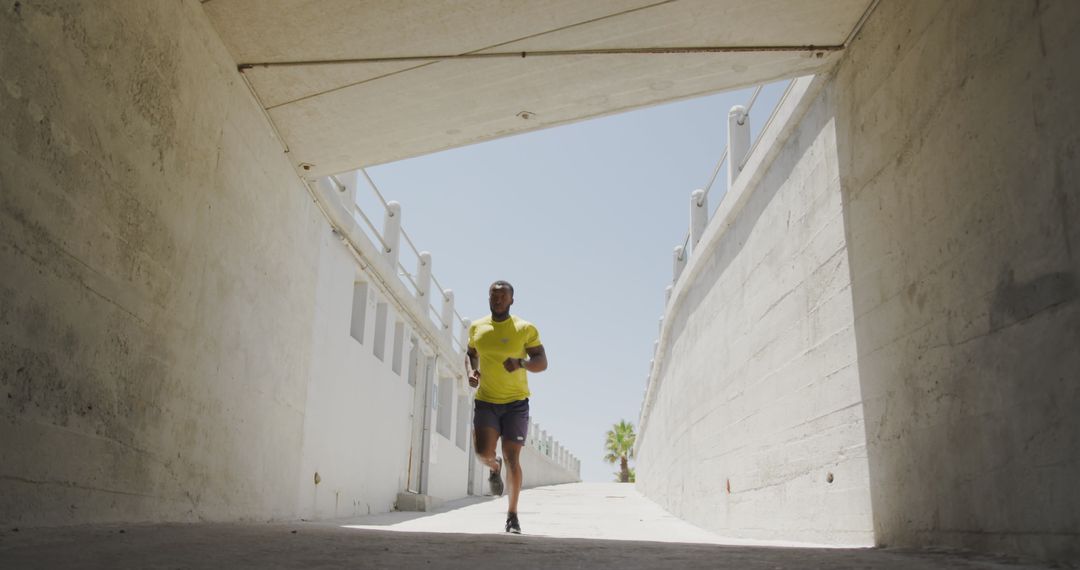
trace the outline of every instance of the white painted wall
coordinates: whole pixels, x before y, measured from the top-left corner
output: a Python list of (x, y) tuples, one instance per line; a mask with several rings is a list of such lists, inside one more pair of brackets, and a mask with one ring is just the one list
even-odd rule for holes
[[(319, 356), (312, 361), (304, 423), (301, 473), (299, 484), (299, 515), (303, 518), (333, 518), (391, 510), (397, 493), (405, 488), (412, 425), (411, 414), (413, 391), (407, 380), (407, 365), (400, 376), (392, 371), (390, 357), (383, 362), (374, 356), (375, 306), (387, 299), (371, 283), (372, 277), (357, 268), (351, 255), (336, 236), (327, 228), (321, 239), (315, 312), (316, 320), (311, 341)], [(350, 334), (354, 283), (358, 278), (369, 282), (364, 340), (363, 345)], [(396, 315), (388, 309), (391, 333)], [(320, 476), (320, 484), (313, 482), (316, 471)], [(387, 347), (393, 348), (391, 335)]]
[(555, 462), (550, 458), (534, 448), (527, 446), (522, 449), (520, 460), (523, 472), (523, 488), (530, 488), (542, 486), (577, 482), (581, 481), (579, 471), (567, 465)]
[(773, 151), (750, 161), (721, 205), (673, 291), (639, 441), (637, 488), (672, 512), (703, 527), (732, 536), (839, 544), (870, 544), (872, 539), (869, 487), (842, 206), (836, 155), (835, 129), (828, 103), (814, 82), (802, 79), (778, 112), (791, 121), (775, 123), (758, 148)]

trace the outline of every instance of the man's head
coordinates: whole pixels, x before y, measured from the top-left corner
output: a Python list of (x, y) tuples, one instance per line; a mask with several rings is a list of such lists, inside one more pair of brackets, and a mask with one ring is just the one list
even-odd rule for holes
[(511, 284), (502, 280), (493, 282), (489, 289), (489, 307), (493, 316), (500, 316), (508, 314), (510, 307), (513, 303), (514, 288)]

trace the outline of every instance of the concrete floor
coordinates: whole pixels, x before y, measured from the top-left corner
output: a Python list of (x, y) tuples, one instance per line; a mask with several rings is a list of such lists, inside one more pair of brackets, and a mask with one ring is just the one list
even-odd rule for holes
[(717, 536), (673, 517), (637, 493), (630, 485), (587, 483), (533, 489), (523, 493), (520, 516), (525, 535), (515, 536), (501, 532), (506, 499), (472, 498), (448, 504), (434, 513), (391, 513), (340, 521), (252, 524), (117, 525), (67, 528), (7, 529), (0, 533), (0, 569), (144, 568), (149, 569), (206, 568), (476, 568), (513, 566), (520, 569), (579, 568), (667, 568), (770, 569), (784, 568), (829, 569), (879, 568), (884, 569), (1032, 569), (1046, 566), (993, 557), (949, 553), (796, 546), (731, 539)]

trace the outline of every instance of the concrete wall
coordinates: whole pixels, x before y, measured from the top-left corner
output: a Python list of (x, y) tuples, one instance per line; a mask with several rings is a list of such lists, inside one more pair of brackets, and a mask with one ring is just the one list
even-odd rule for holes
[[(816, 540), (860, 536), (871, 513), (876, 544), (911, 547), (946, 546), (1064, 560), (1080, 560), (1080, 492), (1080, 420), (1075, 412), (1080, 399), (1080, 263), (1075, 245), (1080, 242), (1080, 112), (1075, 104), (1080, 94), (1080, 4), (1073, 2), (882, 1), (832, 74), (822, 77), (806, 115), (789, 117), (792, 132), (762, 146), (775, 148), (751, 159), (767, 166), (759, 182), (741, 180), (731, 192), (675, 293), (645, 409), (638, 469), (639, 487), (672, 510), (706, 527), (745, 536), (779, 535)], [(817, 486), (821, 472), (843, 468), (829, 486)], [(853, 430), (864, 424), (866, 448)]]
[(231, 60), (196, 2), (56, 2), (7, 3), (0, 17), (0, 295), (0, 521), (20, 525), (126, 520), (264, 519), (290, 516), (295, 513), (307, 385), (313, 356), (311, 346), (319, 244), (328, 229), (234, 69)]
[[(0, 14), (0, 19), (0, 233), (0, 521), (20, 526), (112, 521), (250, 520), (339, 517), (391, 510), (397, 493), (405, 490), (410, 456), (414, 388), (408, 382), (407, 345), (400, 373), (392, 369), (397, 321), (405, 323), (404, 343), (416, 336), (426, 357), (449, 350), (435, 325), (407, 319), (405, 306), (428, 317), (381, 263), (358, 264), (356, 248), (370, 260), (380, 256), (367, 240), (347, 246), (328, 221), (326, 201), (315, 204), (196, 2), (159, 3), (25, 2)], [(468, 465), (465, 452), (437, 435), (427, 484), (444, 500), (464, 496)], [(364, 342), (352, 336), (353, 285), (358, 280), (369, 282)], [(386, 306), (385, 358), (373, 355), (376, 306)]]
[(867, 430), (875, 529), (880, 544), (912, 546), (940, 545), (1080, 560), (1080, 414), (1080, 158), (1080, 67), (1080, 3), (1068, 1), (967, 2), (883, 2), (840, 64), (835, 81), (837, 132), (860, 371)]
[(780, 107), (782, 117), (763, 136), (760, 152), (749, 162), (716, 214), (672, 294), (638, 442), (637, 488), (672, 512), (696, 524), (729, 536), (854, 545), (871, 543), (871, 518), (863, 419), (856, 362), (855, 334), (831, 100), (818, 83), (803, 79)]

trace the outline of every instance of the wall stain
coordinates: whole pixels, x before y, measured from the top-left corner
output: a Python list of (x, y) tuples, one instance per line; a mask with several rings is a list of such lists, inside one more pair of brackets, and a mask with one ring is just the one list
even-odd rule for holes
[(1006, 268), (999, 279), (993, 298), (990, 317), (991, 330), (998, 330), (1029, 318), (1043, 311), (1075, 299), (1078, 291), (1075, 274), (1067, 272), (1058, 272), (1046, 273), (1031, 280), (1018, 282), (1012, 269)]

